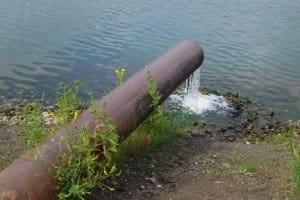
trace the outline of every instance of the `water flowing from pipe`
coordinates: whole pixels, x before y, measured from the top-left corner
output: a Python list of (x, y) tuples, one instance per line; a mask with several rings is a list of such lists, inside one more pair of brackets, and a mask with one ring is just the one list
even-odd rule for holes
[(199, 92), (200, 82), (200, 74), (201, 74), (200, 70), (197, 70), (185, 83), (184, 87), (180, 89), (174, 94), (170, 96), (170, 98), (171, 102), (176, 104), (176, 105), (184, 108), (189, 110), (195, 114), (198, 115), (204, 115), (211, 111), (216, 112), (219, 114), (224, 114), (230, 109), (230, 105), (226, 102), (226, 100), (223, 96), (219, 96), (214, 94), (203, 94)]

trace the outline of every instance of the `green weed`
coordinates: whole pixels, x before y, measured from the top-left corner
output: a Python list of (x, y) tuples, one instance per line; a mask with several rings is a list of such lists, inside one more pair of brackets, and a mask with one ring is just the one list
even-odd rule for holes
[(63, 82), (59, 82), (57, 85), (56, 100), (56, 104), (55, 102), (56, 107), (55, 111), (53, 113), (54, 117), (60, 121), (61, 123), (65, 123), (76, 117), (78, 115), (82, 101), (79, 96), (80, 86), (80, 82), (81, 81), (78, 80), (74, 81), (74, 85), (70, 86), (67, 85)]
[(24, 131), (24, 134), (22, 138), (21, 137), (21, 142), (24, 143), (30, 147), (34, 147), (42, 141), (49, 133), (46, 131), (45, 126), (44, 120), (41, 115), (42, 111), (42, 106), (40, 103), (36, 102), (32, 102), (31, 104), (26, 105), (23, 109), (24, 120), (21, 121), (18, 126)]
[[(23, 110), (24, 120), (19, 123), (18, 127), (24, 131), (24, 135), (21, 140), (22, 143), (24, 143), (30, 147), (34, 147), (42, 141), (46, 137), (58, 128), (50, 125), (46, 126), (44, 120), (42, 116), (43, 106), (38, 102), (32, 102), (24, 107)], [(56, 95), (56, 109), (51, 113), (52, 117), (58, 120), (63, 124), (71, 120), (72, 119), (77, 117), (81, 103), (82, 102), (78, 95), (79, 95), (80, 81), (75, 81), (73, 86), (68, 86), (62, 82), (58, 83)]]
[(246, 156), (239, 155), (235, 155), (237, 156), (234, 156), (232, 160), (237, 169), (238, 169), (239, 173), (243, 174), (250, 173), (254, 173), (258, 171), (258, 168), (249, 162), (245, 157)]
[(58, 182), (57, 191), (58, 189), (58, 199), (84, 199), (97, 184), (107, 178), (117, 174), (117, 169), (115, 163), (112, 162), (112, 158), (117, 151), (118, 135), (116, 131), (116, 128), (110, 117), (104, 112), (95, 109), (93, 112), (97, 119), (96, 132), (90, 132), (86, 126), (82, 127), (76, 134), (78, 141), (74, 143), (69, 139), (66, 140), (66, 144), (69, 152), (59, 155), (57, 166), (55, 171)]
[(292, 159), (292, 167), (293, 181), (295, 185), (295, 190), (296, 192), (300, 192), (300, 148), (296, 146), (294, 136), (294, 132), (295, 128), (293, 124), (290, 123), (289, 126), (288, 132), (290, 140), (289, 141), (289, 146), (291, 151)]
[(268, 143), (275, 144), (285, 144), (289, 143), (290, 139), (290, 136), (287, 134), (274, 134), (270, 136), (267, 140)]
[(117, 82), (116, 84), (117, 86), (121, 85), (124, 81), (125, 74), (126, 72), (123, 66), (120, 66), (115, 70), (115, 74), (117, 78)]
[(203, 172), (210, 178), (212, 178), (216, 176), (217, 174), (217, 172), (215, 168), (212, 163), (208, 163), (210, 162), (206, 163), (203, 167)]

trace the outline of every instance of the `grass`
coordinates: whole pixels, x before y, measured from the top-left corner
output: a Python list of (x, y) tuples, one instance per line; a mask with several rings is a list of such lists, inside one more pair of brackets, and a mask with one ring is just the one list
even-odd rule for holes
[(292, 161), (292, 177), (295, 188), (295, 190), (298, 194), (300, 191), (300, 148), (296, 144), (294, 136), (295, 126), (291, 123), (290, 122), (288, 131), (289, 137), (289, 146), (291, 151)]
[[(45, 125), (45, 120), (42, 115), (43, 109), (43, 105), (39, 102), (35, 101), (28, 104), (24, 107), (22, 111), (24, 118), (17, 126), (25, 132), (20, 142), (26, 144), (30, 148), (37, 146), (40, 142), (57, 130), (59, 126), (53, 124), (49, 125)], [(75, 81), (73, 86), (69, 86), (62, 82), (58, 83), (56, 95), (56, 100), (55, 105), (56, 107), (54, 111), (48, 111), (53, 119), (56, 119), (62, 125), (66, 123), (77, 116), (82, 102), (79, 96), (80, 81)]]
[(290, 136), (287, 134), (275, 134), (271, 135), (269, 138), (268, 137), (266, 141), (271, 144), (288, 144), (290, 140)]
[(25, 144), (31, 148), (34, 147), (41, 142), (44, 138), (48, 136), (49, 133), (47, 132), (45, 124), (41, 114), (42, 112), (42, 105), (38, 102), (32, 102), (24, 107), (22, 111), (24, 116), (24, 120), (19, 123), (18, 126), (20, 128), (24, 131), (24, 135), (22, 136), (20, 141)]
[(236, 168), (238, 169), (239, 173), (243, 174), (252, 173), (256, 173), (258, 171), (258, 167), (257, 167), (254, 165), (248, 160), (247, 160), (245, 156), (241, 155), (235, 155), (232, 159), (233, 162)]
[(67, 86), (64, 82), (60, 82), (57, 84), (56, 101), (55, 106), (56, 104), (56, 108), (52, 115), (62, 123), (65, 123), (76, 117), (78, 115), (81, 104), (82, 106), (82, 101), (80, 97), (79, 98), (80, 85), (80, 81), (76, 80), (72, 86)]
[(216, 168), (209, 160), (203, 167), (203, 171), (210, 179), (216, 176), (217, 174)]

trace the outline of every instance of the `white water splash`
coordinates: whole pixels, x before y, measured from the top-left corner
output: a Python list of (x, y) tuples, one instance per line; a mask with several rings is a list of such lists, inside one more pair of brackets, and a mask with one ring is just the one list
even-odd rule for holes
[(182, 92), (180, 93), (182, 94), (174, 94), (170, 96), (172, 102), (174, 102), (178, 105), (188, 109), (196, 114), (201, 115), (206, 113), (210, 111), (213, 111), (221, 114), (226, 112), (226, 111), (230, 109), (230, 107), (226, 100), (223, 96), (219, 96), (214, 94), (210, 94), (206, 95), (202, 94), (198, 91), (198, 87), (200, 86), (200, 72), (201, 71), (197, 70), (186, 85), (186, 90)]

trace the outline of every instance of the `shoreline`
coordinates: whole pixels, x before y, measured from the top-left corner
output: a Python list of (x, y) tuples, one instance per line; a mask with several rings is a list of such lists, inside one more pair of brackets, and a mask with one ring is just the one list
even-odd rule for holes
[[(189, 119), (187, 123), (188, 125), (183, 128), (183, 131), (187, 132), (190, 136), (196, 137), (213, 139), (222, 142), (238, 142), (255, 143), (264, 140), (271, 135), (276, 134), (280, 134), (286, 131), (286, 123), (279, 120), (272, 109), (264, 107), (263, 105), (252, 102), (248, 98), (240, 97), (238, 93), (227, 92), (223, 94), (226, 99), (233, 109), (226, 115), (220, 115), (214, 112), (207, 113), (199, 117), (199, 116)], [(2, 106), (0, 109), (0, 140), (2, 148), (0, 155), (4, 156), (7, 148), (14, 146), (11, 151), (20, 153), (27, 149), (26, 145), (19, 143), (22, 136), (22, 132), (16, 125), (25, 118), (22, 113), (22, 109), (30, 102), (24, 100), (13, 106)], [(41, 115), (42, 115), (46, 125), (48, 124), (55, 123), (55, 119), (50, 116), (49, 112), (55, 108), (54, 104), (43, 105)], [(218, 91), (205, 88), (200, 88), (199, 91), (203, 94), (213, 94), (222, 95)], [(88, 107), (86, 103), (81, 109), (82, 110)], [(3, 163), (0, 163), (0, 169), (3, 168)], [(12, 156), (12, 158), (17, 158), (17, 156)]]
[[(151, 199), (163, 199), (166, 195), (173, 199), (174, 197), (178, 195), (184, 198), (189, 196), (181, 196), (180, 188), (186, 188), (183, 190), (195, 190), (195, 188), (191, 188), (181, 184), (181, 179), (188, 179), (193, 186), (195, 180), (190, 180), (190, 176), (200, 177), (199, 181), (204, 184), (203, 180), (207, 181), (207, 189), (212, 188), (208, 193), (213, 199), (214, 194), (219, 195), (212, 189), (224, 182), (224, 188), (228, 183), (229, 179), (220, 181), (219, 173), (228, 176), (232, 179), (232, 174), (227, 174), (226, 170), (219, 166), (229, 165), (235, 175), (236, 166), (233, 161), (239, 153), (231, 154), (238, 151), (243, 152), (242, 157), (250, 155), (252, 162), (258, 159), (267, 159), (264, 151), (270, 151), (267, 149), (272, 149), (270, 156), (276, 157), (279, 155), (278, 149), (284, 153), (285, 158), (277, 158), (283, 162), (291, 162), (287, 157), (289, 154), (289, 149), (279, 144), (273, 144), (268, 140), (273, 136), (282, 136), (287, 130), (287, 124), (278, 120), (274, 111), (254, 102), (247, 98), (241, 97), (236, 93), (228, 92), (227, 95), (223, 94), (232, 107), (232, 111), (223, 116), (212, 112), (197, 118), (188, 119), (188, 124), (181, 131), (180, 136), (170, 140), (170, 146), (162, 147), (159, 152), (155, 151), (146, 153), (146, 157), (138, 155), (133, 155), (134, 163), (129, 162), (120, 169), (125, 171), (119, 177), (110, 179), (103, 183), (115, 189), (114, 193), (105, 187), (95, 188), (92, 193), (87, 199), (98, 199), (99, 195), (108, 199), (124, 199), (141, 198), (147, 196)], [(23, 120), (22, 109), (28, 102), (24, 101), (15, 106), (9, 107), (0, 111), (0, 152), (1, 158), (0, 169), (2, 169), (15, 159), (28, 150), (27, 146), (19, 142), (22, 137), (22, 131), (17, 127), (17, 123)], [(50, 115), (46, 115), (49, 110), (54, 109), (53, 105), (43, 106), (42, 115), (46, 123), (54, 123)], [(269, 185), (264, 187), (272, 191), (276, 189), (283, 190), (284, 186), (281, 183), (275, 187)], [(257, 189), (253, 186), (254, 194), (262, 191), (266, 198), (271, 196), (265, 192), (265, 189)], [(268, 179), (269, 175), (262, 173), (261, 179), (257, 177), (255, 181), (263, 181)], [(245, 184), (240, 190), (239, 197), (244, 197), (242, 190), (248, 187), (253, 187)], [(198, 191), (196, 188), (196, 192), (189, 191), (193, 194), (206, 195), (206, 191)], [(284, 192), (284, 196), (293, 197), (290, 186), (288, 192)], [(279, 164), (281, 170), (288, 170), (287, 166)], [(144, 165), (145, 169), (136, 168), (135, 164)], [(160, 157), (168, 157), (168, 161), (159, 160)], [(212, 166), (207, 164), (207, 160), (213, 160)], [(212, 91), (199, 90), (203, 93), (211, 93)], [(238, 187), (235, 179), (231, 185)], [(251, 155), (254, 150), (259, 152), (257, 155)], [(196, 169), (202, 172), (194, 174)], [(211, 182), (212, 177), (217, 182)], [(259, 154), (263, 154), (264, 158), (261, 158)], [(255, 171), (254, 176), (259, 173)], [(283, 180), (288, 180), (286, 176)], [(242, 175), (241, 179), (246, 178)], [(230, 196), (231, 193), (225, 193)], [(300, 128), (300, 120), (298, 124)], [(205, 162), (201, 162), (202, 158)], [(238, 172), (236, 176), (240, 176)], [(183, 169), (184, 174), (181, 174)]]

